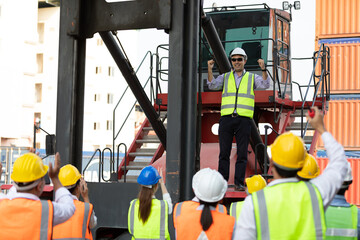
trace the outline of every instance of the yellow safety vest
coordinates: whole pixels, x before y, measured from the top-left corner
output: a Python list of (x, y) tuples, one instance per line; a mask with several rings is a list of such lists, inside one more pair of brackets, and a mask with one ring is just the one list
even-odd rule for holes
[(139, 217), (139, 200), (135, 199), (131, 201), (128, 213), (128, 228), (129, 232), (133, 235), (133, 239), (139, 240), (140, 239), (157, 239), (161, 240), (170, 239), (170, 236), (168, 230), (168, 206), (166, 201), (156, 199), (152, 199), (151, 211), (148, 219), (144, 225), (142, 221)]
[(257, 235), (257, 239), (267, 240), (272, 239), (280, 240), (295, 239), (317, 240), (325, 238), (325, 233), (326, 229), (322, 199), (318, 190), (309, 182), (298, 181), (300, 182), (288, 182), (266, 187), (263, 189), (252, 194), (255, 216)]
[(246, 72), (242, 78), (238, 88), (237, 88), (233, 72), (225, 73), (224, 78), (221, 107), (221, 116), (228, 115), (232, 114), (236, 107), (236, 111), (238, 115), (246, 117), (253, 118), (255, 101), (255, 96), (253, 87), (254, 85), (254, 74)]
[(347, 240), (353, 239), (354, 240), (358, 239), (358, 232), (357, 228), (358, 222), (358, 209), (354, 204), (349, 207), (343, 207), (329, 206), (325, 213), (326, 223), (327, 227), (326, 234), (326, 239)]
[(230, 215), (234, 217), (236, 220), (237, 221), (240, 215), (244, 202), (245, 201), (238, 201), (240, 202), (235, 202), (231, 203), (230, 210)]

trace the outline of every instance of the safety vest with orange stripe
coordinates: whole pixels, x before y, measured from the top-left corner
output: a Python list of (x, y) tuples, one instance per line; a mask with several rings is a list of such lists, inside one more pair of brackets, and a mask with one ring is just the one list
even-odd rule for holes
[(0, 200), (0, 239), (14, 240), (16, 239), (39, 240), (48, 240), (52, 239), (53, 219), (53, 206), (51, 201), (37, 200), (22, 198), (16, 198), (11, 200), (7, 199)]
[(203, 209), (199, 202), (191, 201), (179, 202), (175, 207), (173, 215), (174, 219), (174, 224), (176, 232), (177, 240), (188, 239), (209, 239), (213, 240), (218, 239), (231, 239), (234, 227), (235, 222), (235, 218), (228, 215), (226, 209), (223, 205), (219, 204), (217, 205), (216, 210), (211, 211), (213, 222), (209, 229), (204, 232), (201, 225), (200, 220), (201, 214)]
[(93, 209), (93, 205), (89, 203), (82, 202), (74, 199), (74, 204), (76, 209), (74, 215), (70, 219), (63, 223), (54, 226), (53, 235), (53, 239), (81, 239), (92, 240), (93, 238), (90, 229), (89, 225), (91, 216)]

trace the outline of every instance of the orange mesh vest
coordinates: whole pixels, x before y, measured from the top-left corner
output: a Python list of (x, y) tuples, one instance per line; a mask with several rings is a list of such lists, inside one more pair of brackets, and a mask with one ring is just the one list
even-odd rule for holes
[(176, 231), (177, 240), (188, 239), (198, 239), (202, 235), (202, 239), (206, 239), (205, 234), (208, 240), (224, 240), (231, 239), (235, 222), (235, 218), (230, 216), (226, 214), (226, 209), (222, 204), (218, 204), (215, 211), (211, 211), (213, 222), (209, 229), (204, 232), (201, 225), (200, 220), (201, 215), (202, 211), (198, 209), (201, 203), (192, 201), (187, 201), (176, 204), (173, 214), (174, 220), (174, 224)]
[(21, 239), (25, 240), (48, 240), (52, 239), (53, 215), (53, 206), (51, 201), (38, 200), (34, 200), (23, 198), (16, 198), (12, 200), (4, 199), (0, 203), (0, 239), (13, 240), (17, 240)]
[(74, 199), (74, 204), (76, 209), (74, 215), (69, 219), (65, 222), (54, 226), (53, 233), (53, 239), (81, 239), (92, 240), (93, 238), (89, 226), (91, 214), (93, 210), (93, 205), (89, 203), (85, 203)]

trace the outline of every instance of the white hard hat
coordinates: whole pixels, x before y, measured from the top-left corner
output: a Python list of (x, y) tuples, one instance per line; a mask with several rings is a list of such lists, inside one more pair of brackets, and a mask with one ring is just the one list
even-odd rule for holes
[(345, 176), (343, 184), (341, 188), (347, 188), (351, 183), (353, 179), (352, 173), (352, 169), (350, 164), (351, 163), (347, 162), (348, 163), (348, 167), (347, 172)]
[(246, 53), (245, 52), (242, 48), (238, 47), (234, 49), (233, 50), (230, 54), (230, 58), (231, 57), (234, 55), (241, 55), (247, 57)]
[(205, 202), (213, 203), (221, 200), (224, 196), (227, 190), (227, 182), (219, 172), (215, 170), (208, 168), (204, 168), (197, 172), (193, 177), (192, 183), (192, 187), (197, 198)]

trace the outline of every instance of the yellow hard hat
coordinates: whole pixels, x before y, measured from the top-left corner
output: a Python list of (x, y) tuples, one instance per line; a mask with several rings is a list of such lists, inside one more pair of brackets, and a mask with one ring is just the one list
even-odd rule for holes
[(254, 192), (258, 191), (262, 189), (267, 186), (265, 179), (260, 175), (255, 175), (253, 176), (245, 179), (248, 191), (250, 194)]
[(23, 182), (21, 183), (31, 182), (37, 180), (41, 178), (46, 174), (48, 170), (48, 166), (44, 165), (42, 159), (37, 155), (33, 153), (26, 153), (15, 160), (13, 167), (13, 171), (11, 175), (11, 179), (16, 182)]
[(59, 175), (59, 179), (63, 186), (66, 187), (73, 187), (81, 177), (81, 175), (77, 168), (70, 164), (68, 164), (60, 168)]
[(319, 175), (320, 171), (319, 167), (315, 158), (310, 154), (306, 154), (306, 156), (303, 168), (299, 171), (298, 171), (297, 175), (302, 178), (307, 179), (311, 179), (316, 177)]
[(294, 170), (303, 168), (306, 153), (305, 146), (303, 140), (299, 137), (290, 132), (286, 132), (277, 137), (274, 142), (270, 147), (271, 151), (271, 157), (276, 166), (288, 170)]

